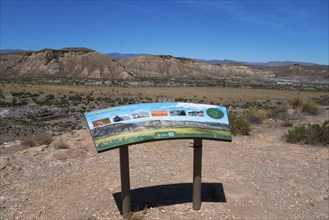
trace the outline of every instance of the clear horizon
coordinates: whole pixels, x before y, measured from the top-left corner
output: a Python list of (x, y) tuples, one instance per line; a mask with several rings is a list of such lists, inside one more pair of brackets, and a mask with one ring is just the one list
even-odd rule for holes
[(108, 0), (87, 1), (83, 0), (59, 1), (31, 1), (1, 0), (0, 39), (0, 49), (11, 49), (40, 50), (44, 48), (60, 49), (67, 47), (86, 47), (102, 53), (109, 53), (113, 52), (124, 53), (166, 54), (179, 57), (206, 59), (231, 60), (253, 62), (285, 61), (308, 62), (329, 65), (328, 45), (329, 5), (328, 0), (288, 1), (192, 1), (188, 0), (156, 1), (116, 1)]

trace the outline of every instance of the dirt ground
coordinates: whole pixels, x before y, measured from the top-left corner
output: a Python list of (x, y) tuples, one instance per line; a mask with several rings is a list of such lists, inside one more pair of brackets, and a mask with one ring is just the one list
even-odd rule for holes
[[(311, 146), (300, 144), (287, 144), (280, 138), (289, 128), (282, 127), (280, 121), (268, 120), (254, 127), (250, 136), (234, 136), (232, 143), (209, 141), (203, 141), (202, 188), (202, 203), (200, 211), (193, 211), (192, 204), (193, 148), (190, 147), (191, 140), (182, 140), (153, 142), (129, 147), (132, 207), (135, 212), (134, 217), (145, 219), (329, 219), (329, 147)], [(87, 129), (63, 134), (69, 145), (69, 149), (56, 149), (53, 144), (24, 149), (19, 141), (9, 142), (0, 145), (0, 219), (124, 219), (120, 213), (120, 188), (119, 149), (101, 153), (97, 153)], [(326, 106), (319, 116), (306, 116), (303, 120), (295, 121), (294, 124), (321, 123), (329, 118), (329, 110)]]

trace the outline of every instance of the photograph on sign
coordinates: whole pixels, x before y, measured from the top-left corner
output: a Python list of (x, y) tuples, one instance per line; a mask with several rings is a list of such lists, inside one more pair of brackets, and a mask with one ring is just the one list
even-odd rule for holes
[(198, 138), (228, 141), (232, 140), (226, 107), (213, 105), (175, 102), (167, 103), (153, 103), (137, 104), (113, 107), (84, 113), (90, 131), (96, 147), (97, 151), (103, 151), (123, 145), (132, 144), (148, 141), (165, 139), (188, 138)]

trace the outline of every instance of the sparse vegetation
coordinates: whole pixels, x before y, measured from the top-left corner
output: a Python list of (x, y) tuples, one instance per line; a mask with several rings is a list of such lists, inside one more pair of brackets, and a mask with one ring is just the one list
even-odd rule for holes
[(297, 108), (301, 107), (302, 103), (303, 103), (301, 99), (298, 97), (295, 98), (290, 101), (290, 105), (291, 105), (293, 109), (297, 109)]
[(323, 145), (328, 147), (329, 145), (329, 121), (327, 120), (322, 125), (316, 124), (310, 125), (304, 126), (306, 125), (297, 126), (285, 133), (283, 137), (287, 143), (295, 143), (302, 142), (302, 143), (315, 145), (316, 144), (323, 144)]
[(145, 102), (148, 103), (153, 102), (153, 99), (150, 97), (145, 97)]
[[(203, 103), (218, 105), (230, 105), (234, 109), (241, 109), (245, 112), (233, 119), (233, 123), (247, 123), (237, 128), (233, 128), (233, 133), (237, 133), (247, 134), (250, 130), (250, 124), (260, 124), (268, 117), (284, 120), (298, 120), (310, 113), (302, 113), (302, 107), (300, 98), (312, 100), (317, 103), (325, 103), (327, 95), (322, 92), (299, 92), (297, 97), (295, 92), (271, 90), (260, 90), (233, 88), (215, 88), (210, 86), (206, 89), (198, 87), (170, 87), (165, 94), (161, 89), (149, 87), (149, 85), (145, 87), (138, 87), (131, 86), (127, 80), (127, 87), (123, 88), (119, 81), (115, 84), (111, 84), (112, 87), (95, 85), (84, 85), (84, 83), (94, 82), (87, 80), (79, 82), (77, 79), (74, 85), (58, 84), (28, 84), (6, 83), (1, 87), (2, 98), (0, 98), (0, 107), (15, 107), (19, 108), (22, 106), (28, 110), (30, 105), (37, 106), (38, 109), (49, 109), (39, 116), (34, 115), (18, 119), (17, 123), (24, 124), (30, 124), (39, 128), (43, 126), (43, 117), (48, 117), (52, 121), (54, 118), (54, 132), (65, 132), (77, 128), (80, 121), (71, 122), (73, 118), (80, 119), (84, 112), (103, 108), (136, 103), (172, 101)], [(64, 123), (58, 123), (59, 118), (70, 118), (71, 121), (67, 121)], [(304, 112), (315, 112), (310, 108), (304, 107)], [(153, 79), (161, 86), (161, 79)], [(282, 126), (291, 126), (287, 121), (287, 125), (282, 121)], [(281, 102), (283, 104), (278, 107), (274, 106)], [(217, 96), (214, 94), (226, 94), (222, 96)], [(21, 131), (18, 131), (19, 135), (23, 135)], [(11, 128), (6, 127), (4, 132)], [(14, 133), (11, 138), (16, 138)], [(292, 109), (294, 105), (296, 109)]]
[(177, 102), (185, 102), (188, 100), (186, 98), (180, 97), (176, 97), (175, 100)]
[(243, 112), (242, 117), (250, 123), (253, 124), (261, 124), (266, 118), (266, 114), (265, 112), (260, 110), (256, 108), (252, 108)]
[(53, 141), (53, 137), (48, 135), (37, 135), (33, 136), (29, 136), (25, 137), (21, 140), (21, 144), (24, 146), (31, 147), (33, 147), (41, 145), (48, 145), (52, 143)]
[(67, 149), (69, 148), (69, 144), (68, 144), (66, 139), (62, 137), (61, 137), (55, 142), (54, 143), (54, 147), (57, 149)]
[(302, 106), (302, 107), (301, 111), (304, 113), (311, 115), (315, 115), (319, 114), (319, 109), (315, 102), (311, 101), (309, 101), (305, 103)]
[(288, 108), (285, 106), (276, 106), (274, 107), (269, 109), (267, 113), (267, 117), (269, 118), (278, 119), (286, 119), (288, 115)]
[(134, 212), (130, 212), (127, 217), (128, 220), (143, 220), (145, 215), (146, 214), (148, 209), (147, 206), (142, 210)]

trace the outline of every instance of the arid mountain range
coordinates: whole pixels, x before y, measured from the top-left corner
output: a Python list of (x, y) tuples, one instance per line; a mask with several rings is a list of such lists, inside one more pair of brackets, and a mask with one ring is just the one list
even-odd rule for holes
[[(193, 59), (195, 60), (202, 63), (215, 64), (241, 64), (255, 66), (266, 66), (273, 67), (290, 66), (296, 64), (297, 64), (305, 66), (317, 65), (319, 64), (307, 62), (291, 61), (278, 61), (260, 62), (240, 61), (223, 59), (225, 60), (213, 59), (209, 60), (203, 59)], [(127, 53), (120, 53), (115, 52), (106, 54), (107, 55), (114, 58), (126, 58), (140, 56), (145, 55), (149, 55), (151, 54), (139, 53), (141, 54)]]
[(83, 78), (116, 79), (123, 79), (149, 77), (175, 77), (188, 78), (192, 77), (197, 78), (201, 77), (216, 78), (232, 78), (236, 77), (255, 78), (273, 78), (278, 77), (288, 79), (311, 81), (329, 81), (329, 73), (328, 66), (318, 65), (309, 65), (294, 64), (289, 66), (271, 67), (269, 66), (249, 65), (233, 62), (231, 63), (227, 62), (220, 64), (213, 64), (191, 59), (175, 57), (168, 55), (147, 55), (129, 56), (125, 58), (114, 58), (104, 54), (99, 53), (93, 50), (84, 48), (65, 48), (60, 50), (46, 49), (38, 51), (17, 51), (0, 54), (0, 77), (5, 79), (10, 78), (32, 78), (48, 77), (53, 78), (62, 77)]
[(19, 77), (31, 78), (42, 77), (66, 77), (89, 78), (126, 78), (131, 77), (126, 70), (125, 67), (115, 60), (105, 55), (101, 54), (89, 49), (81, 48), (66, 48), (60, 50), (44, 49), (40, 51), (18, 51), (10, 53), (1, 54), (0, 63), (0, 76), (4, 78)]

